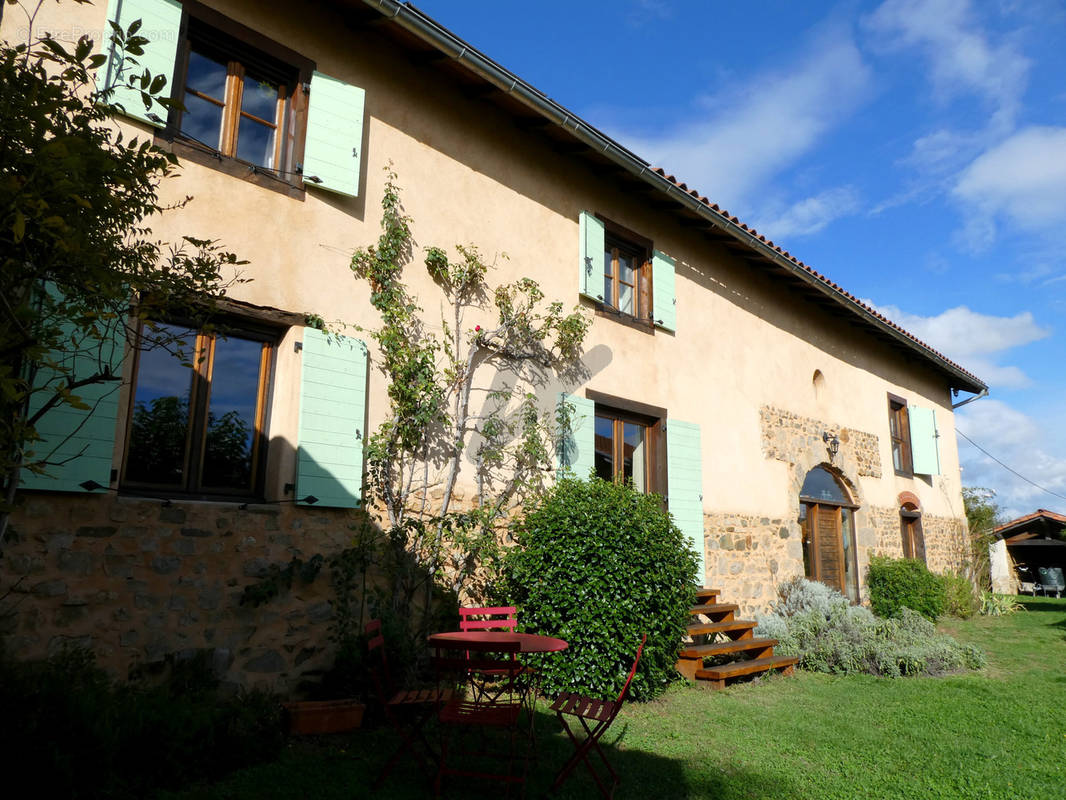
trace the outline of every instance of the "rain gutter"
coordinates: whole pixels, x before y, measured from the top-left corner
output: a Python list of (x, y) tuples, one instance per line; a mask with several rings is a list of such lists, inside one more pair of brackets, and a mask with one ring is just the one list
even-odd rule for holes
[(987, 394), (987, 386), (904, 332), (891, 326), (858, 304), (846, 294), (783, 255), (751, 233), (656, 172), (651, 165), (465, 42), (409, 4), (391, 0), (362, 0), (365, 4), (376, 9), (402, 27), (435, 47), (505, 93), (513, 96), (571, 134), (589, 147), (678, 202), (717, 228), (827, 296), (877, 329), (931, 361), (938, 367), (959, 381), (958, 389)]

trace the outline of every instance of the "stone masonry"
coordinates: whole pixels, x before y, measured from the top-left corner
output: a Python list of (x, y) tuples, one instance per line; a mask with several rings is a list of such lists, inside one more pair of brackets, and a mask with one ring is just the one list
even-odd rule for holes
[(67, 645), (91, 647), (101, 665), (121, 678), (138, 665), (158, 661), (169, 654), (214, 649), (216, 667), (229, 682), (284, 691), (296, 687), (302, 674), (331, 665), (329, 625), (333, 615), (332, 593), (326, 567), (309, 585), (294, 580), (292, 589), (257, 607), (239, 604), (243, 589), (266, 574), (271, 565), (286, 566), (294, 556), (306, 560), (316, 553), (328, 555), (350, 545), (355, 512), (333, 509), (295, 508), (291, 504), (238, 506), (234, 504), (164, 501), (107, 495), (78, 497), (34, 493), (14, 515), (0, 568), (0, 587), (14, 587), (0, 608), (0, 634), (8, 651), (22, 658), (43, 657)]

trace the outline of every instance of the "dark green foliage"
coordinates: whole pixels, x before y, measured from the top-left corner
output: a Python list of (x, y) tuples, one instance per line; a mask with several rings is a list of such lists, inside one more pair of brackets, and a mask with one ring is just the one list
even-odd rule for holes
[(537, 664), (543, 692), (550, 695), (567, 689), (605, 698), (613, 698), (621, 688), (643, 633), (649, 635), (639, 670), (631, 688), (632, 698), (644, 700), (658, 695), (675, 676), (676, 657), (694, 599), (697, 562), (685, 538), (662, 507), (659, 496), (639, 494), (629, 486), (593, 479), (586, 481), (562, 479), (541, 499), (533, 503), (513, 530), (518, 545), (506, 556), (505, 582), (510, 601), (517, 605), (520, 626), (523, 630), (561, 637), (571, 645), (563, 655), (545, 657)]
[(871, 558), (867, 579), (872, 611), (880, 617), (899, 616), (903, 608), (909, 608), (930, 620), (935, 620), (943, 613), (945, 600), (944, 583), (940, 577), (930, 572), (924, 562), (914, 559), (898, 559), (876, 556)]
[(956, 573), (949, 573), (941, 576), (944, 593), (944, 613), (957, 618), (967, 619), (978, 613), (981, 608), (981, 598), (976, 591), (974, 585), (965, 575)]
[(36, 794), (43, 797), (109, 798), (146, 797), (161, 788), (186, 787), (205, 780), (215, 780), (236, 769), (276, 758), (284, 744), (278, 699), (261, 692), (243, 692), (223, 697), (206, 656), (168, 663), (161, 676), (145, 676), (126, 684), (113, 684), (85, 651), (72, 651), (44, 661), (18, 662), (0, 658), (0, 705), (5, 711), (5, 723), (0, 730), (0, 753), (32, 783)]

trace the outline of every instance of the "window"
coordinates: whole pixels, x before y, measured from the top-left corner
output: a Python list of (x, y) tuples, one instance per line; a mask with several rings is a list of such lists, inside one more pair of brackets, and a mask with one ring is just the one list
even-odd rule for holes
[(651, 479), (655, 464), (653, 438), (657, 438), (657, 421), (597, 405), (595, 415), (595, 468), (597, 477), (607, 480), (630, 481), (639, 492), (654, 491), (654, 483)]
[(580, 287), (581, 294), (597, 303), (602, 311), (610, 312), (618, 319), (637, 325), (650, 332), (658, 329), (676, 331), (675, 272), (673, 259), (652, 247), (651, 241), (625, 228), (589, 212), (582, 212), (578, 218), (581, 242)]
[(264, 429), (274, 338), (269, 332), (239, 329), (225, 336), (175, 324), (155, 324), (142, 330), (131, 394), (129, 426), (122, 484), (124, 488), (204, 495), (251, 496), (260, 491), (265, 441)]
[(912, 463), (909, 420), (906, 400), (889, 394), (889, 424), (893, 464), (895, 472), (900, 475), (908, 476), (912, 475)]
[(315, 70), (313, 61), (193, 0), (129, 0), (111, 4), (111, 21), (126, 29), (138, 19), (142, 24), (138, 34), (148, 40), (136, 70), (148, 69), (153, 76), (166, 76), (172, 99), (180, 103), (164, 113), (157, 104), (145, 111), (139, 90), (124, 88), (130, 67), (113, 52), (98, 73), (99, 89), (109, 91), (110, 100), (124, 114), (162, 129), (157, 142), (165, 141), (183, 157), (273, 189), (300, 196), (305, 184), (351, 196), (358, 196), (363, 132), (364, 90)]
[(291, 174), (294, 132), (297, 122), (293, 97), (299, 90), (299, 70), (211, 30), (196, 19), (191, 19), (185, 48), (182, 102), (185, 110), (175, 109), (170, 129), (180, 137), (207, 146), (221, 155), (235, 158), (248, 164), (269, 169), (281, 175)]
[(609, 234), (605, 239), (604, 268), (604, 303), (620, 312), (647, 321), (650, 317), (650, 265), (647, 251), (634, 244)]
[(916, 559), (924, 562), (926, 558), (920, 511), (912, 502), (901, 507), (900, 512), (901, 534), (903, 558)]
[(819, 581), (847, 596), (852, 603), (859, 603), (858, 572), (855, 539), (854, 503), (836, 477), (823, 467), (816, 467), (807, 474), (800, 493), (800, 516), (805, 574), (809, 579)]

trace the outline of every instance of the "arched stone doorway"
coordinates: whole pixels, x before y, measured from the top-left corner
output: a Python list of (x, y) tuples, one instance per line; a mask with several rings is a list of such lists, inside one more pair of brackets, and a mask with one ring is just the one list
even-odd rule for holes
[(859, 603), (859, 579), (855, 530), (855, 511), (858, 507), (842, 481), (832, 472), (823, 466), (817, 466), (807, 473), (800, 491), (800, 522), (802, 534), (804, 568), (806, 577), (824, 583), (845, 595), (854, 603)]

